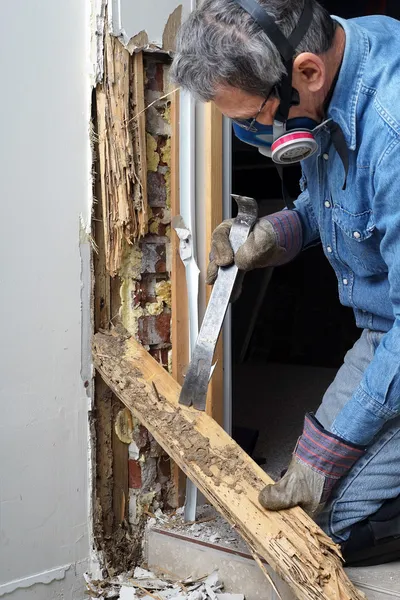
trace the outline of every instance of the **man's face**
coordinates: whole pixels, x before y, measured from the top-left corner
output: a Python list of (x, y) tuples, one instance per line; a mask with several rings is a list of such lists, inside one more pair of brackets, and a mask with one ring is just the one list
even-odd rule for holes
[[(232, 119), (251, 119), (257, 116), (257, 122), (264, 125), (272, 125), (276, 113), (280, 103), (279, 99), (275, 97), (268, 100), (259, 114), (259, 111), (265, 99), (261, 96), (251, 94), (237, 88), (227, 86), (220, 89), (216, 95), (214, 102), (219, 110), (226, 116)], [(299, 106), (293, 106), (289, 112), (289, 118), (304, 117), (315, 119), (316, 116), (313, 103), (309, 101), (309, 95), (308, 90), (304, 90), (301, 102)]]
[[(324, 64), (321, 58), (309, 53), (304, 53), (295, 58), (293, 70), (293, 86), (298, 92), (300, 96), (300, 105), (291, 107), (288, 118), (307, 117), (318, 121), (323, 104), (326, 81)], [(280, 102), (278, 98), (270, 98), (259, 114), (260, 108), (265, 100), (262, 96), (251, 94), (240, 89), (226, 85), (219, 88), (214, 100), (215, 104), (223, 114), (232, 119), (251, 119), (256, 116), (259, 123), (265, 125), (272, 125)]]
[(272, 125), (274, 116), (279, 106), (279, 99), (275, 98), (269, 99), (259, 114), (259, 111), (265, 99), (261, 96), (253, 95), (234, 87), (226, 86), (219, 89), (214, 101), (217, 107), (224, 115), (232, 119), (251, 119), (258, 115), (257, 120), (260, 123), (266, 125)]

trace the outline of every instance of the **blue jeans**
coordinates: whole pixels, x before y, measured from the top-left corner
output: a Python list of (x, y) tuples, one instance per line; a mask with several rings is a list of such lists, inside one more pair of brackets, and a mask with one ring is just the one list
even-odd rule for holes
[[(352, 526), (377, 512), (384, 501), (400, 496), (400, 417), (396, 417), (385, 425), (368, 448), (366, 453), (337, 485), (323, 512), (318, 516), (317, 521), (324, 531), (339, 543), (347, 541)], [(365, 370), (373, 358), (380, 341), (384, 334), (364, 329), (361, 337), (346, 355), (343, 364), (334, 381), (328, 389), (316, 414), (317, 418), (328, 431), (336, 417), (351, 397), (361, 380)]]

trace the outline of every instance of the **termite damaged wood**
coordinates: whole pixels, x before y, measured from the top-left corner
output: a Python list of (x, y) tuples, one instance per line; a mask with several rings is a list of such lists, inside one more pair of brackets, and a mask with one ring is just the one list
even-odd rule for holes
[(105, 332), (94, 335), (93, 352), (94, 364), (106, 383), (152, 434), (157, 441), (225, 518), (233, 525), (256, 555), (267, 562), (291, 588), (297, 598), (301, 600), (364, 600), (365, 596), (352, 585), (344, 570), (338, 546), (299, 508), (278, 512), (265, 511), (258, 503), (258, 492), (272, 480), (224, 431), (212, 418), (205, 413), (178, 404), (180, 385), (133, 338), (113, 332)]

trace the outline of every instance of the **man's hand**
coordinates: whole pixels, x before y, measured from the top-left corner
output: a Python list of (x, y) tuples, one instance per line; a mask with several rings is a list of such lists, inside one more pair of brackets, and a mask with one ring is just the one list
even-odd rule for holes
[(213, 233), (210, 256), (210, 260), (207, 271), (206, 283), (210, 285), (214, 284), (218, 274), (219, 267), (225, 267), (230, 265), (235, 262), (239, 270), (246, 272), (258, 268), (263, 268), (280, 262), (286, 254), (286, 250), (278, 245), (277, 235), (270, 221), (266, 217), (258, 220), (248, 239), (238, 251), (235, 256), (229, 241), (230, 231), (233, 223), (233, 219), (227, 220), (220, 224)]
[(323, 508), (332, 491), (334, 486), (352, 467), (355, 463), (364, 453), (365, 449), (342, 440), (324, 429), (312, 414), (306, 415), (303, 433), (299, 440), (287, 472), (277, 484), (266, 486), (261, 492), (259, 498), (260, 504), (265, 508), (271, 510), (281, 510), (300, 505), (311, 517), (315, 517)]

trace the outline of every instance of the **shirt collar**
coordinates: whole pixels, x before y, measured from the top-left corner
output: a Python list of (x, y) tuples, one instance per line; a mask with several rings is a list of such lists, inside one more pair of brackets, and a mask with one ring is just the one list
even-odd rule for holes
[(342, 63), (338, 79), (327, 113), (327, 117), (332, 119), (339, 124), (343, 132), (348, 146), (350, 150), (356, 150), (356, 116), (358, 100), (362, 84), (363, 77), (369, 52), (369, 41), (366, 32), (352, 20), (347, 20), (334, 16), (333, 19), (339, 23), (344, 30), (346, 37), (345, 49)]

